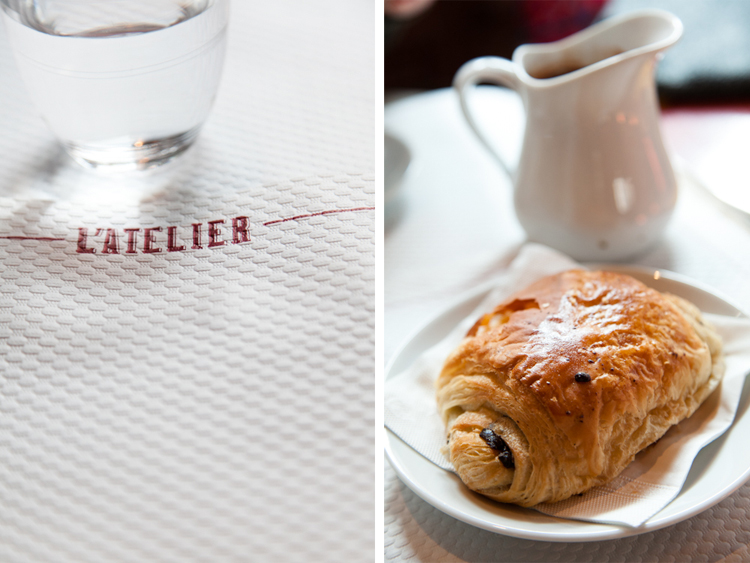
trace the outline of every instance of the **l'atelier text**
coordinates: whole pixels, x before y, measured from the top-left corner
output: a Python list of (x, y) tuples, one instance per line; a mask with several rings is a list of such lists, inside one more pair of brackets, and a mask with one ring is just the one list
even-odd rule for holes
[(92, 235), (87, 228), (78, 228), (77, 253), (92, 254), (99, 252), (103, 254), (151, 254), (165, 252), (180, 252), (189, 249), (194, 250), (219, 247), (229, 244), (239, 244), (252, 241), (248, 233), (249, 223), (248, 217), (240, 216), (231, 219), (231, 227), (222, 220), (209, 221), (205, 223), (193, 223), (190, 227), (170, 226), (166, 227), (128, 228), (120, 230), (113, 228), (97, 228)]

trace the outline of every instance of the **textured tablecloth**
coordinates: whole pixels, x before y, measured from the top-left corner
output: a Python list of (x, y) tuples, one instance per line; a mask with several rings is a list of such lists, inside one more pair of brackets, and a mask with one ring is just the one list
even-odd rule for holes
[(27, 98), (4, 34), (0, 28), (0, 425), (0, 562), (196, 562), (371, 561), (373, 554), (374, 151), (374, 4), (341, 0), (233, 1), (226, 65), (218, 98), (197, 144), (176, 162), (144, 175), (102, 175), (81, 169), (64, 155)]
[[(414, 155), (395, 205), (387, 210), (384, 254), (385, 354), (387, 362), (413, 333), (472, 288), (488, 280), (507, 266), (526, 238), (514, 216), (509, 182), (494, 160), (486, 154), (463, 121), (456, 98), (451, 90), (441, 90), (400, 99), (386, 106), (385, 129), (406, 143)], [(746, 485), (725, 500), (697, 516), (662, 530), (619, 540), (588, 543), (549, 543), (509, 538), (472, 527), (446, 515), (420, 499), (402, 484), (386, 461), (385, 468), (385, 560), (430, 562), (531, 561), (625, 561), (742, 561), (750, 558), (750, 485)], [(680, 195), (676, 212), (661, 242), (634, 263), (678, 272), (712, 287), (745, 311), (750, 311), (750, 224), (747, 217), (720, 203), (690, 177), (689, 165), (675, 156), (680, 179)], [(511, 93), (487, 88), (477, 99), (478, 109), (494, 127), (488, 132), (511, 161), (517, 153), (524, 120), (519, 100)], [(679, 113), (664, 115), (663, 126), (668, 147), (687, 145), (692, 121)], [(716, 141), (692, 132), (692, 149), (704, 142), (706, 153)]]

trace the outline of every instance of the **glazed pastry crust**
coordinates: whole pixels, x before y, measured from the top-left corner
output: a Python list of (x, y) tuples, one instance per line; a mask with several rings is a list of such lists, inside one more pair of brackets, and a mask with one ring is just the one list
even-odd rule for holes
[[(437, 383), (437, 401), (447, 429), (449, 456), (462, 481), (471, 489), (499, 501), (527, 506), (561, 500), (613, 479), (632, 461), (637, 453), (660, 438), (673, 425), (690, 416), (719, 384), (724, 371), (721, 339), (691, 302), (652, 289), (624, 274), (572, 270), (540, 280), (512, 296), (478, 321), (446, 361)], [(480, 433), (489, 427), (512, 451), (513, 465), (507, 467)]]

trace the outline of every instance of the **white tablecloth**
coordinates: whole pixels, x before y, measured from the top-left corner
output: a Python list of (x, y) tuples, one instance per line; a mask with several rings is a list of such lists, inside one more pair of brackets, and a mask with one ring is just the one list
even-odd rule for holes
[[(387, 362), (413, 333), (465, 293), (494, 276), (508, 264), (526, 238), (513, 213), (509, 182), (494, 160), (487, 155), (461, 118), (457, 99), (451, 90), (438, 90), (401, 99), (386, 105), (385, 130), (404, 141), (413, 153), (413, 163), (400, 189), (399, 200), (386, 212), (385, 255), (385, 354)], [(750, 518), (750, 484), (702, 514), (669, 528), (625, 539), (593, 543), (561, 544), (522, 540), (486, 532), (451, 518), (420, 499), (401, 483), (386, 461), (385, 474), (385, 560), (390, 561), (451, 562), (506, 561), (741, 561), (750, 557)], [(680, 195), (676, 211), (662, 241), (635, 263), (673, 271), (714, 288), (746, 312), (750, 310), (750, 224), (747, 217), (720, 203), (692, 178), (691, 165), (674, 156), (680, 179)], [(519, 100), (512, 93), (493, 88), (480, 93), (477, 110), (484, 113), (495, 142), (511, 161), (518, 153), (524, 120)], [(709, 153), (718, 141), (695, 135), (690, 116), (676, 112), (663, 116), (663, 128), (668, 147), (680, 146), (691, 157), (701, 152)]]
[(80, 169), (65, 156), (26, 96), (4, 33), (0, 30), (0, 431), (0, 562), (192, 562), (369, 561), (373, 552), (374, 183), (374, 4), (341, 0), (255, 2), (233, 1), (226, 66), (216, 104), (196, 145), (177, 162), (146, 175), (101, 175)]

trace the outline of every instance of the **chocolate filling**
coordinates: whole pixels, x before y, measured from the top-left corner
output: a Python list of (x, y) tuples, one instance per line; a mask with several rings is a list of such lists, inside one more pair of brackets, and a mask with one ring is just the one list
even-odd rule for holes
[(505, 468), (514, 470), (515, 466), (512, 452), (506, 443), (502, 438), (489, 428), (486, 428), (481, 431), (480, 436), (487, 444), (492, 449), (499, 452), (498, 458)]

